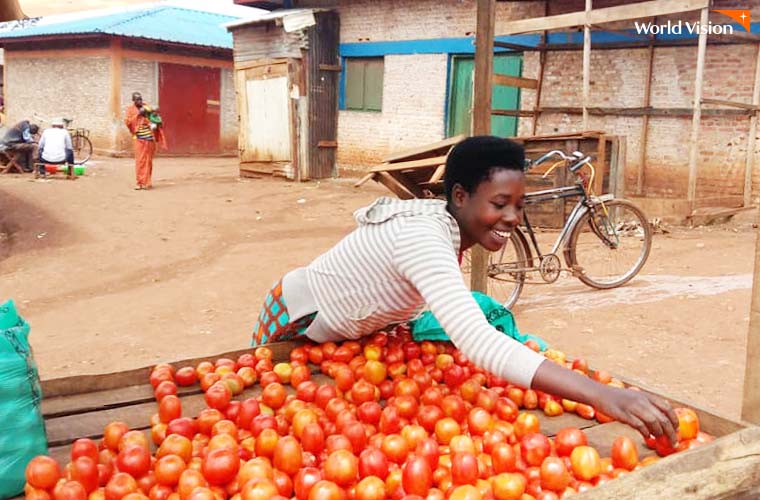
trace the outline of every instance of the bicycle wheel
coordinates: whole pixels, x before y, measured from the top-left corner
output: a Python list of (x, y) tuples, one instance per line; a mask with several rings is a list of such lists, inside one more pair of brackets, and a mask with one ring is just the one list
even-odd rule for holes
[[(488, 294), (503, 304), (507, 309), (511, 309), (517, 301), (526, 279), (526, 272), (516, 270), (531, 267), (531, 251), (523, 234), (517, 227), (512, 232), (510, 240), (498, 251), (489, 254), (488, 275)], [(470, 249), (463, 255), (462, 270), (466, 281), (469, 285), (471, 267)]]
[(92, 144), (87, 136), (79, 134), (74, 134), (72, 137), (72, 147), (74, 155), (74, 163), (78, 165), (84, 163), (90, 159), (93, 149)]
[(633, 203), (622, 199), (614, 199), (604, 203), (607, 215), (602, 205), (597, 205), (593, 211), (589, 210), (575, 224), (565, 251), (565, 259), (569, 267), (581, 271), (576, 276), (584, 283), (594, 288), (605, 289), (617, 287), (629, 281), (639, 272), (646, 262), (651, 248), (652, 232), (644, 213)]

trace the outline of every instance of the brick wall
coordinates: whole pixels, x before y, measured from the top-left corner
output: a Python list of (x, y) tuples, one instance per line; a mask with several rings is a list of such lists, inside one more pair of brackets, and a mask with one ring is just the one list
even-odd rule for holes
[(390, 152), (439, 140), (444, 137), (444, 126), (447, 56), (443, 54), (409, 56), (399, 55), (385, 57), (382, 112), (340, 111), (338, 123), (338, 165), (343, 168), (364, 169), (378, 162)]
[[(110, 59), (106, 57), (53, 57), (49, 58), (27, 57), (16, 57), (6, 52), (5, 79), (5, 104), (8, 123), (12, 124), (24, 119), (34, 120), (34, 113), (48, 119), (60, 116), (74, 119), (73, 126), (90, 129), (90, 137), (95, 148), (110, 149), (112, 127), (109, 107)], [(40, 123), (44, 128), (50, 124)]]

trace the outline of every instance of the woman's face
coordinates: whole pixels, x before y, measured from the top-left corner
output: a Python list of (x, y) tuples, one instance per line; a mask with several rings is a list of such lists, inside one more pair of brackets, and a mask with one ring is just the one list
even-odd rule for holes
[(462, 251), (477, 243), (490, 251), (497, 251), (508, 241), (513, 228), (520, 224), (522, 220), (525, 193), (524, 174), (519, 170), (497, 169), (492, 171), (491, 178), (481, 183), (472, 194), (468, 193), (459, 185), (455, 185), (452, 191), (452, 203), (456, 210), (455, 217), (459, 223), (462, 240)]

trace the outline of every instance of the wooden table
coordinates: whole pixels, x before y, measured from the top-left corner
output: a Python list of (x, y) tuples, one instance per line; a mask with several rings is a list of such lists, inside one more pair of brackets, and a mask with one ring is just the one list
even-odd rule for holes
[[(701, 429), (719, 438), (713, 442), (690, 451), (679, 453), (578, 496), (578, 499), (707, 499), (731, 498), (760, 499), (760, 428), (726, 418), (692, 404), (665, 397), (674, 405), (692, 407), (700, 417)], [(150, 435), (149, 417), (157, 411), (152, 388), (148, 381), (152, 366), (139, 369), (96, 376), (78, 376), (47, 380), (42, 383), (44, 398), (42, 404), (51, 455), (64, 465), (68, 462), (71, 443), (82, 436), (100, 440), (105, 425), (112, 421), (124, 421), (134, 430), (142, 430)], [(610, 456), (611, 442), (619, 435), (630, 436), (637, 444), (641, 459), (654, 453), (644, 445), (639, 433), (627, 426), (616, 422), (602, 424), (567, 413), (557, 417), (547, 417), (540, 411), (533, 410), (540, 420), (542, 432), (552, 437), (562, 428), (573, 426), (583, 429), (591, 445), (597, 448), (602, 456)], [(196, 386), (179, 388), (184, 416), (196, 416), (205, 405), (202, 391)], [(288, 360), (290, 351), (299, 344), (292, 342), (272, 343), (274, 362)], [(173, 364), (176, 368), (195, 365), (204, 360), (213, 361), (221, 357), (236, 358), (250, 348), (205, 358), (187, 359)], [(256, 383), (236, 399), (255, 396), (260, 393), (260, 386)], [(330, 378), (316, 372), (312, 379), (318, 382), (330, 382)]]

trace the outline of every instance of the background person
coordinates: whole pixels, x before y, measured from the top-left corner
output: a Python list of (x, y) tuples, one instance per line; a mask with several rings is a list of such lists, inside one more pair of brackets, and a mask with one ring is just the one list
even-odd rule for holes
[(73, 171), (74, 162), (72, 142), (70, 134), (64, 127), (64, 122), (63, 118), (56, 118), (51, 121), (51, 128), (44, 130), (41, 136), (39, 144), (39, 175), (46, 176), (45, 164), (68, 164), (69, 169), (67, 173), (69, 178), (75, 178)]
[(134, 189), (139, 190), (152, 188), (152, 180), (153, 158), (156, 152), (157, 142), (165, 147), (165, 142), (162, 127), (150, 119), (154, 111), (143, 102), (140, 92), (133, 92), (132, 98), (133, 103), (125, 109), (125, 123), (134, 139), (136, 185)]
[(34, 139), (39, 130), (38, 125), (30, 123), (28, 120), (22, 120), (9, 129), (7, 131), (2, 139), (2, 143), (6, 150), (11, 150), (19, 153), (19, 162), (25, 172), (33, 172), (32, 160), (36, 157), (37, 144)]

